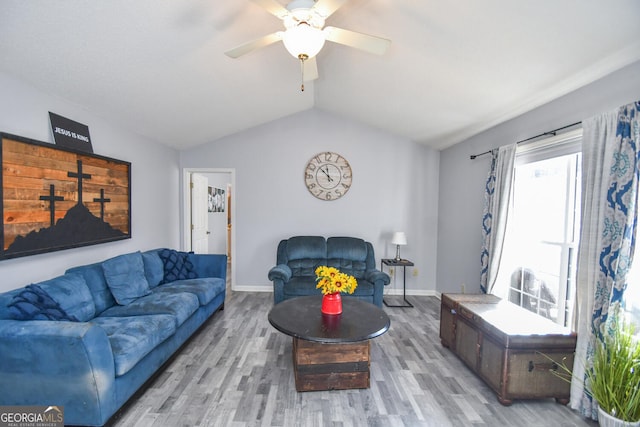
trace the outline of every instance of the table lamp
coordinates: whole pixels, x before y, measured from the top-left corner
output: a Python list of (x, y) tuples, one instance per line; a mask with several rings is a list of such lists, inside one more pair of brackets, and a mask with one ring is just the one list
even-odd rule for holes
[(391, 243), (396, 245), (396, 254), (395, 261), (398, 262), (401, 260), (400, 253), (400, 246), (402, 245), (406, 245), (407, 243), (406, 236), (404, 232), (394, 232), (391, 242)]

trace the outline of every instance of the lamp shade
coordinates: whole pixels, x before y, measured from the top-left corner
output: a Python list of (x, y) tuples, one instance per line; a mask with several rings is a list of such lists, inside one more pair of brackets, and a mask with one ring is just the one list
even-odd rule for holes
[(300, 59), (300, 55), (305, 55), (309, 58), (316, 56), (322, 48), (325, 42), (325, 38), (324, 34), (320, 29), (313, 27), (305, 22), (303, 22), (296, 26), (288, 29), (283, 34), (283, 42), (289, 53), (297, 59)]
[(391, 242), (392, 244), (399, 245), (407, 245), (407, 241), (406, 236), (404, 232), (394, 232)]

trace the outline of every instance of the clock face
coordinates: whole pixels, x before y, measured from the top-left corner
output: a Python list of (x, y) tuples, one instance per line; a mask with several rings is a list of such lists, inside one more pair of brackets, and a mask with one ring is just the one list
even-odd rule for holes
[(308, 162), (305, 171), (305, 183), (308, 190), (312, 194), (317, 198), (323, 200), (335, 200), (340, 198), (349, 190), (352, 180), (352, 173), (350, 165), (345, 158), (334, 152), (324, 152), (316, 155)]

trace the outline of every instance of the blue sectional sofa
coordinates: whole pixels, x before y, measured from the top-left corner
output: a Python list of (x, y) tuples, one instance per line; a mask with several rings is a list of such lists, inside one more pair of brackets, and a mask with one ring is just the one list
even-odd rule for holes
[(64, 275), (33, 285), (0, 294), (0, 405), (56, 405), (64, 407), (65, 424), (98, 426), (106, 423), (147, 380), (151, 378), (211, 315), (224, 307), (226, 283), (226, 255), (199, 255), (165, 249), (125, 254), (98, 263), (71, 268)]
[(318, 266), (325, 265), (337, 268), (342, 271), (355, 277), (358, 284), (353, 296), (381, 307), (383, 303), (383, 294), (384, 286), (390, 284), (390, 276), (376, 268), (374, 251), (371, 243), (358, 238), (348, 237), (330, 237), (326, 239), (321, 236), (296, 236), (280, 241), (277, 249), (276, 264), (268, 273), (268, 278), (273, 282), (274, 296), (274, 304), (290, 298), (308, 295), (320, 295), (321, 291), (316, 288), (316, 277), (315, 270)]

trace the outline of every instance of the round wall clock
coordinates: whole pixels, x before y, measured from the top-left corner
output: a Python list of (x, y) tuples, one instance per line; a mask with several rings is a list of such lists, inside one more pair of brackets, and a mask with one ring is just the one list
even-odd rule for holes
[(350, 188), (352, 180), (352, 170), (347, 160), (339, 154), (332, 152), (323, 152), (316, 155), (310, 159), (306, 166), (305, 173), (305, 184), (310, 193), (319, 199), (328, 201), (338, 199), (344, 195)]

